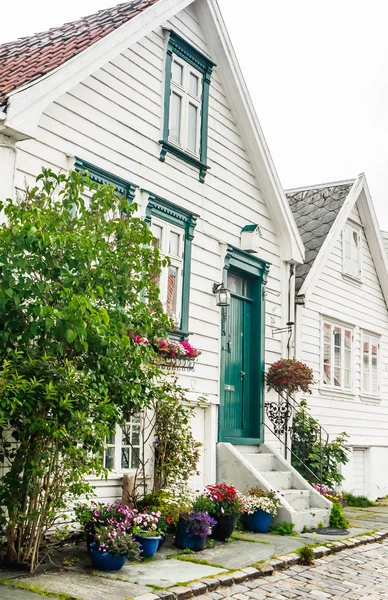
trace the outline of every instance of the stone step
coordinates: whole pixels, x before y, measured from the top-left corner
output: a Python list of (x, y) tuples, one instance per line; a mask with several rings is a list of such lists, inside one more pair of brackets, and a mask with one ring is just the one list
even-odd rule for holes
[(244, 458), (249, 461), (249, 462), (256, 470), (261, 471), (271, 471), (281, 469), (281, 466), (274, 455), (269, 453), (258, 453), (254, 454), (248, 453), (250, 454), (244, 454)]
[(301, 510), (305, 510), (310, 508), (310, 491), (308, 490), (288, 489), (281, 490), (282, 495), (283, 493), (284, 498), (296, 511)]
[(279, 491), (288, 489), (292, 488), (292, 481), (293, 477), (291, 471), (269, 470), (271, 471), (260, 470), (260, 472), (265, 479), (269, 482), (274, 489)]

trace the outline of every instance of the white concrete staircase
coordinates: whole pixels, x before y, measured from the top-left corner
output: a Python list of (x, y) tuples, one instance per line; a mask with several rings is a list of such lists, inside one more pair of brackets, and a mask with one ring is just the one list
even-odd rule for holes
[(268, 491), (276, 490), (282, 493), (281, 501), (282, 505), (274, 519), (274, 524), (286, 521), (294, 523), (296, 531), (302, 531), (304, 527), (316, 527), (320, 522), (328, 527), (331, 508), (331, 502), (322, 496), (282, 457), (275, 451), (266, 445), (254, 446), (234, 446), (229, 443), (217, 443), (217, 481), (233, 485), (243, 493), (247, 492), (251, 487), (257, 487)]

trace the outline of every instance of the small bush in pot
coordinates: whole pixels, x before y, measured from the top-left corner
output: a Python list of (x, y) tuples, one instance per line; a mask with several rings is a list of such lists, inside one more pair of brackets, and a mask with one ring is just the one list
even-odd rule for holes
[(99, 570), (108, 571), (115, 571), (121, 569), (127, 560), (133, 561), (139, 559), (140, 555), (140, 546), (131, 534), (127, 533), (123, 528), (112, 525), (103, 525), (95, 529), (94, 536), (94, 540), (90, 545), (90, 556), (93, 566)]
[(189, 549), (195, 551), (203, 550), (206, 546), (207, 536), (211, 534), (212, 528), (216, 525), (217, 521), (205, 512), (194, 512), (192, 513), (185, 513), (181, 514), (177, 527), (175, 542), (176, 546), (182, 549)]
[(273, 516), (277, 515), (277, 510), (281, 504), (278, 492), (274, 491), (267, 492), (264, 490), (256, 488), (251, 488), (246, 496), (244, 500), (246, 516), (246, 524), (248, 529), (256, 533), (268, 533)]

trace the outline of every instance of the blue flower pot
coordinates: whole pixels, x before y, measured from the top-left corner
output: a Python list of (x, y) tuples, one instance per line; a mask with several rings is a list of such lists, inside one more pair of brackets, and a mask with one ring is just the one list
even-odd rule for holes
[(264, 510), (259, 509), (252, 514), (247, 514), (247, 526), (248, 530), (257, 533), (268, 533), (271, 522), (273, 518), (271, 514), (263, 511)]
[(183, 549), (189, 549), (193, 551), (199, 551), (204, 550), (205, 546), (206, 546), (207, 536), (190, 536), (187, 530), (187, 525), (185, 519), (179, 519), (176, 532), (175, 539), (175, 544), (178, 548)]
[(92, 564), (96, 569), (103, 571), (117, 571), (121, 569), (124, 565), (127, 559), (125, 555), (116, 556), (106, 551), (99, 551), (96, 543), (92, 542), (89, 546), (89, 552)]
[(95, 537), (94, 533), (90, 532), (91, 531), (86, 531), (86, 540), (87, 550), (90, 555), (90, 548), (92, 543), (94, 543)]
[(144, 558), (151, 558), (155, 554), (158, 549), (159, 544), (161, 536), (150, 537), (146, 536), (139, 535), (135, 535), (134, 537), (141, 547), (141, 556)]

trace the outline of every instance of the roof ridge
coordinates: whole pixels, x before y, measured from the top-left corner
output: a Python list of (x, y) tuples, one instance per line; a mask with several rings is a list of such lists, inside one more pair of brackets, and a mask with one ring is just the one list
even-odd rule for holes
[(353, 185), (357, 178), (353, 178), (351, 179), (343, 180), (332, 182), (318, 184), (293, 188), (285, 189), (285, 193), (298, 192), (333, 187), (337, 187), (345, 185)]

